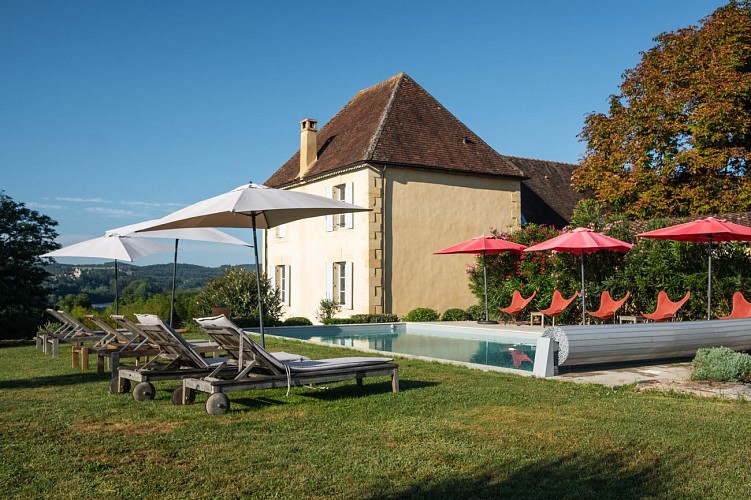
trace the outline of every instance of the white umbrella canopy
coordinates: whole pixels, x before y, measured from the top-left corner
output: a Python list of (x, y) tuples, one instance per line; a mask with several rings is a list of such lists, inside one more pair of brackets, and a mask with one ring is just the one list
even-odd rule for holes
[(129, 261), (129, 262), (141, 257), (161, 252), (169, 251), (170, 247), (163, 244), (133, 237), (113, 235), (107, 235), (87, 240), (41, 255), (41, 257), (86, 257)]
[(141, 257), (171, 250), (168, 246), (142, 238), (113, 235), (106, 235), (101, 237), (86, 240), (42, 255), (40, 257), (84, 257), (108, 259), (113, 259), (115, 263), (115, 296), (116, 314), (119, 308), (118, 291), (118, 272), (117, 261), (121, 260), (130, 262)]
[(129, 225), (105, 231), (105, 235), (113, 235), (128, 236), (136, 238), (155, 238), (187, 240), (211, 242), (231, 244), (235, 245), (252, 246), (251, 244), (240, 239), (211, 227), (204, 227), (171, 229), (143, 232), (136, 232), (140, 230), (151, 227), (161, 222), (161, 219), (155, 219)]
[(294, 191), (276, 189), (258, 184), (250, 183), (238, 187), (226, 193), (193, 204), (164, 217), (151, 227), (139, 231), (149, 231), (165, 229), (207, 227), (223, 227), (268, 229), (297, 220), (319, 216), (365, 211), (370, 209), (328, 198), (316, 195)]
[(160, 221), (157, 220), (146, 221), (106, 231), (105, 235), (117, 235), (128, 236), (136, 238), (155, 238), (174, 239), (175, 241), (170, 311), (169, 325), (173, 327), (174, 317), (174, 308), (176, 281), (178, 245), (180, 239), (221, 243), (228, 244), (248, 246), (253, 246), (248, 243), (226, 233), (213, 228), (204, 227), (198, 228), (186, 228), (170, 229), (137, 233), (136, 231), (152, 226)]
[(370, 209), (328, 198), (311, 194), (294, 191), (276, 189), (250, 182), (226, 193), (201, 201), (177, 211), (160, 219), (154, 226), (139, 231), (147, 231), (195, 227), (219, 227), (252, 228), (253, 233), (260, 332), (262, 343), (265, 347), (259, 266), (256, 228), (267, 229), (287, 223), (312, 217), (366, 211)]

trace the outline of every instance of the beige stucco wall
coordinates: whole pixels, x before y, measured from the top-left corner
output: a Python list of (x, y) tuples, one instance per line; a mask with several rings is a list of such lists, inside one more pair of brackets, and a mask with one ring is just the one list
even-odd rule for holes
[(476, 262), (472, 255), (433, 255), (436, 251), (476, 236), (489, 233), (491, 227), (507, 230), (520, 225), (520, 184), (519, 180), (472, 176), (399, 168), (388, 168), (385, 175), (386, 189), (383, 199), (385, 223), (384, 240), (386, 271), (385, 310), (402, 316), (416, 307), (429, 307), (441, 312), (453, 307), (465, 308), (478, 302), (469, 290), (466, 266)]
[[(369, 240), (372, 212), (354, 213), (353, 229), (340, 228), (327, 233), (325, 217), (317, 217), (286, 224), (286, 237), (278, 238), (276, 228), (266, 231), (267, 243), (266, 268), (268, 273), (273, 273), (276, 265), (290, 265), (290, 304), (282, 309), (283, 317), (304, 316), (316, 323), (316, 311), (327, 290), (325, 264), (335, 262), (352, 262), (352, 309), (343, 309), (338, 316), (346, 317), (352, 314), (369, 312), (370, 297), (369, 288), (369, 267), (371, 251)], [(353, 183), (353, 204), (369, 208), (372, 203), (370, 187), (374, 173), (369, 169), (360, 170), (331, 177), (297, 187), (293, 190), (326, 196), (326, 187), (331, 187), (349, 182)]]

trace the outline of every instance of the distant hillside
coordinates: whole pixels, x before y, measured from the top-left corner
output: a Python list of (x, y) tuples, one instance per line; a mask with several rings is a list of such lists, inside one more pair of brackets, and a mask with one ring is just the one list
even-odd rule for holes
[[(70, 294), (86, 293), (94, 303), (113, 301), (114, 294), (114, 262), (103, 264), (77, 265), (53, 263), (44, 268), (52, 275), (49, 282), (53, 297), (52, 302), (56, 302), (58, 298)], [(155, 293), (167, 293), (171, 292), (173, 264), (159, 264), (144, 266), (136, 266), (118, 261), (119, 288), (122, 292), (132, 281), (144, 281), (148, 283), (148, 289)], [(183, 291), (199, 290), (210, 280), (222, 274), (231, 266), (207, 267), (189, 264), (177, 264), (176, 289)], [(243, 265), (250, 270), (254, 270), (254, 265)]]

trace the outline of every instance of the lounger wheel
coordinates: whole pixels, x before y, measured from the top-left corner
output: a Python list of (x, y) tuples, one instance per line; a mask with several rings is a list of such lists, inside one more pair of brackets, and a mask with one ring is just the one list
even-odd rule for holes
[(230, 406), (230, 402), (228, 398), (225, 394), (221, 393), (215, 393), (210, 395), (206, 402), (206, 410), (208, 414), (217, 415), (226, 414), (229, 410)]
[(133, 391), (133, 398), (137, 401), (141, 401), (150, 400), (154, 399), (155, 393), (155, 387), (149, 382), (141, 382), (136, 385)]
[(129, 379), (120, 378), (116, 376), (117, 377), (112, 378), (109, 384), (109, 392), (112, 394), (122, 394), (126, 393), (130, 391), (131, 383)]
[[(174, 405), (183, 405), (183, 386), (181, 385), (172, 392), (171, 400)], [(192, 404), (195, 402), (196, 392), (194, 389), (189, 388), (187, 391), (186, 404)]]

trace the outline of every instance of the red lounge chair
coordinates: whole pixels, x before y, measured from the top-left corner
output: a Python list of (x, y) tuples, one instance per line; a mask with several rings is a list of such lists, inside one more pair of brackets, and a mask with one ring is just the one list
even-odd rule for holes
[(576, 291), (569, 299), (564, 299), (558, 290), (554, 290), (550, 306), (546, 309), (541, 309), (540, 311), (543, 315), (551, 317), (553, 326), (555, 326), (555, 317), (563, 312), (579, 295), (579, 291)]
[(736, 291), (733, 296), (733, 305), (731, 314), (723, 317), (719, 317), (719, 319), (727, 320), (730, 319), (740, 319), (751, 318), (751, 304), (745, 298), (741, 292)]
[(665, 291), (661, 291), (658, 293), (657, 306), (653, 313), (642, 313), (644, 317), (656, 322), (663, 322), (672, 319), (678, 310), (686, 303), (690, 296), (690, 291), (680, 300), (676, 302), (671, 301)]
[(622, 299), (616, 301), (611, 296), (608, 291), (602, 291), (600, 306), (597, 311), (586, 311), (589, 315), (600, 319), (604, 322), (613, 318), (616, 312), (625, 302), (630, 297), (630, 293), (628, 290)]
[(500, 311), (509, 315), (512, 316), (513, 321), (516, 322), (516, 316), (521, 313), (524, 309), (535, 296), (536, 294), (536, 290), (527, 298), (522, 297), (522, 296), (518, 290), (514, 290), (512, 294), (512, 298), (511, 303), (508, 307), (504, 308), (498, 307)]
[(511, 354), (514, 367), (519, 368), (523, 362), (533, 363), (531, 359), (528, 355), (521, 351), (514, 348), (510, 348), (505, 351)]

